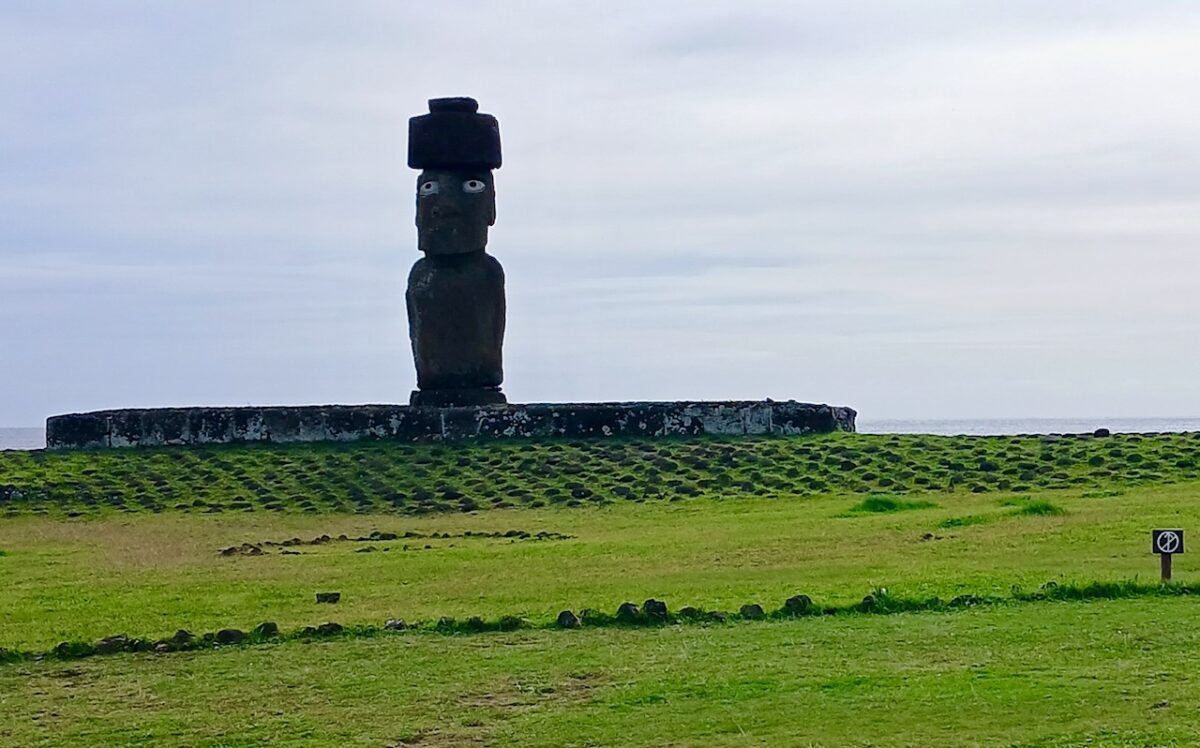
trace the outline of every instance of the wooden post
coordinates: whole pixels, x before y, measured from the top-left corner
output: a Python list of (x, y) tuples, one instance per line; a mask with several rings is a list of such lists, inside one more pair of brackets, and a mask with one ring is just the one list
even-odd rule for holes
[(1172, 554), (1168, 553), (1160, 553), (1161, 565), (1161, 580), (1168, 583), (1171, 579), (1172, 573)]

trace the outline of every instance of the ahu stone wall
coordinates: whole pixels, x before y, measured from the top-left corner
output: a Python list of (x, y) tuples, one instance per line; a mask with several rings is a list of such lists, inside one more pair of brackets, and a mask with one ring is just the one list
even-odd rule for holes
[(846, 406), (770, 401), (655, 402), (501, 405), (445, 408), (392, 405), (357, 405), (128, 409), (53, 416), (47, 420), (46, 447), (53, 449), (213, 444), (260, 442), (274, 443), (384, 439), (404, 441), (519, 438), (800, 434), (854, 431), (856, 412)]

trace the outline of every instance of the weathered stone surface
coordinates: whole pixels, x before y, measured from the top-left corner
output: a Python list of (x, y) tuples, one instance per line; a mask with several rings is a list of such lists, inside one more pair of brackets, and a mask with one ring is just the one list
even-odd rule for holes
[(668, 610), (667, 605), (663, 602), (652, 598), (644, 601), (642, 608), (642, 612), (648, 620), (655, 622), (665, 622), (668, 617)]
[(129, 645), (129, 640), (127, 636), (123, 635), (115, 635), (98, 640), (94, 645), (94, 651), (99, 655), (110, 654), (124, 650)]
[(630, 623), (639, 622), (642, 618), (641, 613), (637, 605), (628, 602), (624, 602), (619, 606), (615, 616), (617, 621), (624, 623)]
[(465, 390), (498, 388), (503, 382), (502, 348), (505, 326), (504, 272), (499, 262), (486, 252), (477, 251), (458, 255), (431, 255), (417, 261), (409, 275), (406, 297), (410, 335), (419, 390)]
[(319, 592), (315, 595), (317, 604), (337, 604), (340, 600), (340, 592)]
[(280, 630), (278, 625), (274, 622), (263, 622), (256, 627), (253, 631), (254, 635), (260, 638), (272, 638), (280, 635)]
[(564, 610), (559, 613), (556, 620), (556, 625), (562, 628), (573, 629), (580, 627), (580, 620), (571, 610)]
[(246, 635), (243, 631), (236, 629), (222, 629), (216, 633), (216, 641), (221, 644), (226, 645), (240, 643), (246, 639)]
[(739, 614), (741, 618), (749, 620), (757, 620), (761, 619), (766, 615), (761, 605), (755, 604), (748, 604), (742, 606), (739, 611)]
[(784, 604), (783, 610), (787, 613), (793, 615), (801, 615), (810, 612), (813, 608), (813, 603), (810, 597), (804, 594), (800, 594), (787, 599)]
[[(106, 411), (56, 416), (47, 419), (47, 444), (49, 448), (82, 448), (266, 442), (274, 443), (390, 439), (402, 441), (525, 438), (638, 436), (651, 437), (702, 435), (786, 435), (854, 431), (856, 411), (846, 407), (771, 400), (765, 401), (580, 403), (435, 408), (394, 405), (146, 409)], [(163, 424), (187, 424), (181, 432)]]
[(403, 619), (397, 619), (393, 618), (386, 621), (383, 629), (395, 631), (404, 630), (408, 627), (406, 623)]

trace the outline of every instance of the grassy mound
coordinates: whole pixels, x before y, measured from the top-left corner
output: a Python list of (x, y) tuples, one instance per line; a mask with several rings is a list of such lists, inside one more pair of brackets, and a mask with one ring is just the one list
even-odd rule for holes
[(1103, 438), (1077, 436), (955, 437), (837, 434), (817, 437), (714, 438), (675, 440), (504, 441), (444, 444), (373, 442), (161, 448), (64, 452), (0, 452), (0, 514), (42, 513), (93, 514), (103, 510), (217, 512), (225, 511), (382, 512), (420, 513), (471, 510), (493, 507), (602, 504), (617, 501), (657, 501), (702, 496), (721, 498), (745, 495), (766, 497), (948, 491), (983, 493), (1172, 482), (1200, 477), (1200, 434), (1126, 435)]

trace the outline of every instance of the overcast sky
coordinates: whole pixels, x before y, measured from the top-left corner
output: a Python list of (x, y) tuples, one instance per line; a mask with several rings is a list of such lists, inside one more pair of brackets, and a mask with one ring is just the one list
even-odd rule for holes
[(432, 97), (470, 95), (500, 120), (505, 165), (496, 174), (499, 216), (488, 247), (507, 271), (506, 391), (512, 402), (773, 397), (852, 405), (863, 418), (1200, 415), (1200, 2), (827, 2), (349, 2), (3, 2), (0, 13), (0, 425), (36, 425), (53, 413), (130, 406), (405, 402), (415, 382), (403, 305), (404, 280), (417, 255), (413, 213), (415, 173), (405, 165), (407, 121)]

